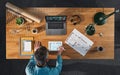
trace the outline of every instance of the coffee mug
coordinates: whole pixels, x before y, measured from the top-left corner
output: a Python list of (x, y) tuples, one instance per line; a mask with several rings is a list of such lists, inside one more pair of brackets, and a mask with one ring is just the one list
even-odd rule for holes
[(101, 46), (98, 46), (97, 49), (97, 51), (101, 51), (100, 52), (104, 50), (105, 49)]
[(32, 33), (35, 34), (39, 33), (38, 32), (38, 29), (34, 28), (33, 30), (32, 28)]

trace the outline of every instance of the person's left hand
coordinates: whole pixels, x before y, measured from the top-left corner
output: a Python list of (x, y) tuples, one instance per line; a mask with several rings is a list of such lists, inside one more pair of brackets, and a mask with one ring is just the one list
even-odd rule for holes
[(34, 51), (35, 51), (41, 46), (41, 42), (39, 41), (35, 41), (34, 47)]

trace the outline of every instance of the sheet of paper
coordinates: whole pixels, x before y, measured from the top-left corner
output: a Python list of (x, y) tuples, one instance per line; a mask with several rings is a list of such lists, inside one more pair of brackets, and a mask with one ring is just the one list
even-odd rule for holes
[(48, 47), (49, 51), (57, 51), (58, 49), (58, 47), (62, 46), (62, 41), (49, 41), (48, 43)]
[(72, 47), (72, 48), (78, 52), (82, 55), (85, 56), (89, 49), (92, 47), (93, 43), (93, 42), (81, 33), (77, 30), (75, 28), (70, 34), (66, 40), (65, 43)]
[(25, 40), (23, 41), (23, 45), (24, 49), (23, 47), (24, 52), (31, 52), (32, 48), (31, 50), (32, 46), (31, 48), (32, 45), (30, 40)]

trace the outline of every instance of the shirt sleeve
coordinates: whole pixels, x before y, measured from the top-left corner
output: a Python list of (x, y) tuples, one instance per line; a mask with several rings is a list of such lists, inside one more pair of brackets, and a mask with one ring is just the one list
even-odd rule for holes
[(25, 69), (26, 75), (33, 75), (34, 70), (36, 63), (34, 59), (34, 55), (33, 54), (27, 65)]
[(61, 55), (58, 55), (57, 58), (56, 67), (55, 67), (58, 71), (60, 73), (62, 69), (62, 59)]
[(52, 68), (51, 69), (49, 73), (49, 75), (59, 75), (62, 69), (62, 59), (61, 55), (59, 55), (57, 56), (56, 67)]

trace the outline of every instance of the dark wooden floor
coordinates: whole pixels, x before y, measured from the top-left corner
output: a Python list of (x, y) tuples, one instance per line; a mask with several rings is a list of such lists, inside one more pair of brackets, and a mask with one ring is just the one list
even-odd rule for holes
[[(5, 24), (5, 3), (8, 1), (21, 7), (34, 7), (38, 6), (45, 7), (115, 7), (116, 9), (119, 8), (120, 10), (120, 0), (104, 0), (104, 2), (100, 0), (72, 0), (74, 1), (66, 0), (30, 0), (0, 0), (0, 75), (25, 75), (25, 71), (24, 70), (26, 65), (28, 61), (29, 60), (6, 60), (5, 57), (5, 49), (6, 51), (5, 42)], [(120, 75), (120, 71), (119, 73), (120, 67), (120, 34), (120, 14), (116, 14), (115, 17), (115, 59), (113, 60), (64, 60), (63, 65), (63, 70), (61, 74), (62, 75)]]

